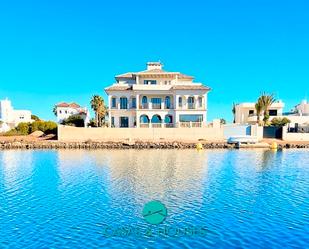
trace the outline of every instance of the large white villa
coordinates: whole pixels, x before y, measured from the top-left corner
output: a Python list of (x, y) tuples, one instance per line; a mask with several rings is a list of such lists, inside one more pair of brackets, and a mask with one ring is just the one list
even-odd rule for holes
[[(280, 100), (275, 102), (270, 106), (269, 110), (270, 120), (276, 117), (279, 118), (288, 118), (291, 122), (291, 124), (309, 124), (309, 104), (306, 99), (302, 101), (298, 104), (289, 112), (283, 112), (285, 104)], [(251, 102), (247, 103), (240, 103), (235, 106), (235, 123), (242, 124), (255, 124), (257, 121), (257, 113), (255, 109), (255, 103)], [(259, 117), (262, 121), (263, 116)]]
[(147, 65), (147, 70), (139, 72), (130, 72), (115, 76), (116, 83), (104, 89), (108, 95), (109, 113), (109, 127), (151, 127), (155, 128), (168, 127), (202, 127), (206, 125), (207, 109), (207, 94), (211, 89), (201, 83), (193, 83), (193, 77), (177, 72), (168, 72), (162, 69), (163, 65), (159, 62), (149, 62)]
[(17, 126), (19, 123), (24, 122), (32, 122), (31, 115), (31, 111), (27, 110), (15, 110), (12, 105), (10, 100), (6, 99), (2, 100), (0, 100), (0, 122), (1, 120), (0, 127), (0, 132), (5, 132)]

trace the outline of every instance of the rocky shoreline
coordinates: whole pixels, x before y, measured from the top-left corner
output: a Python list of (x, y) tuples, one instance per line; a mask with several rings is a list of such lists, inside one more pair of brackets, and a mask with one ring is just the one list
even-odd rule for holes
[[(71, 142), (49, 141), (31, 141), (33, 142), (25, 141), (0, 141), (0, 150), (15, 149), (193, 149), (197, 147), (197, 143), (175, 142), (111, 142)], [(203, 145), (203, 149), (235, 149), (238, 148), (234, 145), (228, 144), (225, 142), (198, 142)], [(278, 149), (303, 148), (309, 148), (309, 144), (293, 143), (278, 143)]]

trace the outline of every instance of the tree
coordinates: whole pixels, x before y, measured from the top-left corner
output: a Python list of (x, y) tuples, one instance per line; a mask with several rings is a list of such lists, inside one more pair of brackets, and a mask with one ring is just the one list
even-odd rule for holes
[(255, 105), (255, 107), (257, 115), (257, 122), (260, 126), (261, 125), (260, 122), (260, 117), (262, 112), (263, 106), (262, 101), (261, 103), (260, 97)]
[(53, 110), (52, 110), (55, 116), (57, 116), (57, 105), (54, 105)]
[(264, 125), (264, 126), (268, 123), (269, 117), (269, 109), (271, 105), (275, 102), (275, 99), (273, 94), (268, 94), (264, 92), (263, 92), (259, 98), (258, 100), (258, 104), (260, 101), (260, 105), (261, 104), (264, 117), (263, 119)]
[(236, 105), (233, 101), (232, 109), (233, 117), (233, 123), (237, 122), (236, 121), (236, 115), (235, 117), (236, 113)]
[(288, 118), (284, 117), (285, 118), (273, 118), (271, 122), (271, 124), (272, 126), (281, 127), (286, 125), (291, 122)]
[(104, 122), (107, 111), (107, 108), (104, 103), (104, 101), (102, 97), (98, 95), (93, 95), (91, 101), (90, 100), (91, 108), (94, 110), (95, 114), (95, 123), (97, 127), (102, 126), (102, 122), (103, 120)]
[(226, 125), (226, 120), (222, 118), (220, 120), (220, 124), (224, 125), (225, 123)]
[(40, 121), (41, 119), (37, 116), (32, 114), (31, 117), (32, 120), (36, 121)]
[(72, 115), (70, 116), (66, 119), (61, 122), (62, 125), (65, 125), (79, 127), (84, 127), (85, 123), (84, 125), (84, 119), (79, 115)]

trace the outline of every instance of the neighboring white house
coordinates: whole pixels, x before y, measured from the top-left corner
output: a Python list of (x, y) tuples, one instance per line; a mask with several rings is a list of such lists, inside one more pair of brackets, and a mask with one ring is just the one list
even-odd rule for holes
[(66, 119), (73, 115), (79, 115), (84, 121), (85, 126), (89, 123), (90, 119), (90, 115), (88, 110), (86, 107), (82, 107), (79, 105), (75, 103), (70, 103), (62, 102), (56, 105), (56, 110), (57, 122), (60, 123), (61, 123)]
[(131, 72), (115, 76), (116, 82), (111, 86), (104, 89), (108, 95), (109, 112), (109, 126), (112, 127), (176, 127), (201, 127), (206, 125), (207, 109), (207, 94), (211, 89), (199, 83), (193, 83), (193, 77), (177, 72), (168, 72), (162, 69), (163, 65), (159, 62), (149, 62), (147, 65), (147, 70), (134, 73)]
[[(255, 107), (255, 103), (251, 102), (247, 102), (249, 103), (241, 103), (236, 105), (235, 108), (235, 123), (244, 124), (255, 124), (257, 121), (257, 113)], [(277, 101), (270, 106), (269, 110), (270, 120), (274, 117), (281, 116), (282, 116), (283, 112), (284, 104), (282, 101)], [(261, 113), (260, 119), (262, 120), (263, 119), (263, 115)]]
[[(288, 118), (291, 122), (292, 125), (297, 123), (298, 124), (302, 124), (309, 123), (309, 103), (304, 99), (300, 104), (296, 105), (294, 109), (290, 112), (283, 112), (284, 104), (282, 101), (278, 101), (272, 104), (269, 110), (270, 122), (274, 117), (281, 118)], [(257, 114), (255, 108), (255, 103), (240, 103), (235, 106), (235, 122), (241, 124), (253, 124), (257, 122)], [(263, 114), (261, 114), (260, 119), (263, 120)]]
[(14, 110), (10, 100), (6, 99), (4, 100), (0, 100), (0, 119), (1, 123), (0, 128), (0, 132), (5, 132), (17, 126), (19, 123), (24, 122), (32, 122), (31, 115), (31, 111), (27, 110)]

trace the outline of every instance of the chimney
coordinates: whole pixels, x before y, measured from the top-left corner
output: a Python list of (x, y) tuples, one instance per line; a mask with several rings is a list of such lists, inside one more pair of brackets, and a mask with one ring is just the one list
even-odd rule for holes
[(161, 62), (148, 62), (147, 65), (147, 70), (159, 69), (160, 70), (162, 69), (163, 65)]

